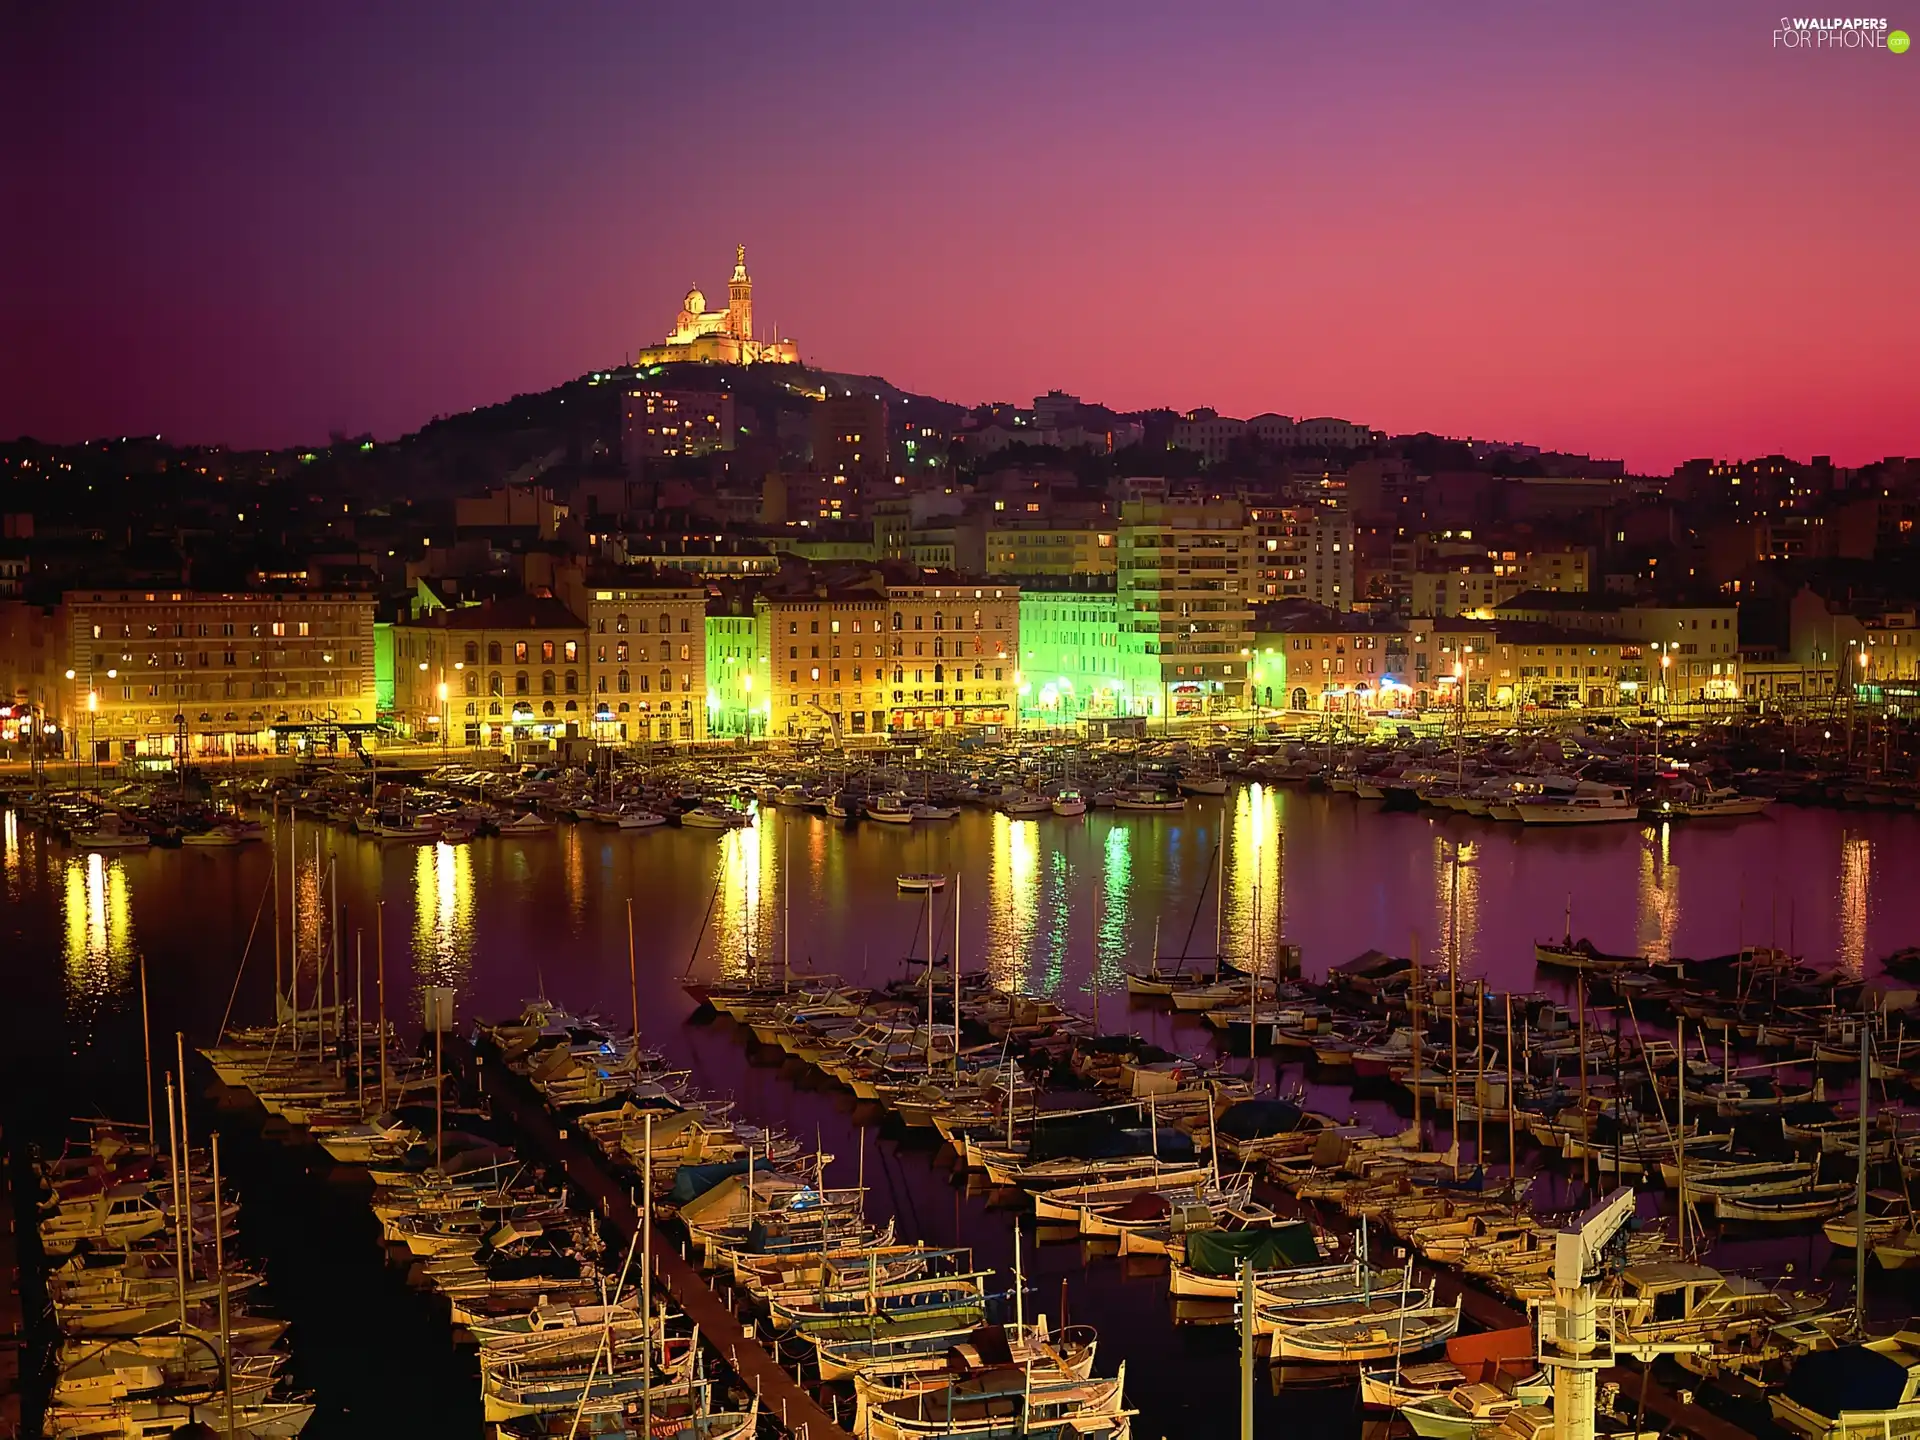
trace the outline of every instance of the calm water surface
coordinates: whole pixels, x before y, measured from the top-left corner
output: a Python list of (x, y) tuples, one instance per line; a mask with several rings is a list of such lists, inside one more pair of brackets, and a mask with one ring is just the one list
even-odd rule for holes
[[(965, 1194), (925, 1143), (881, 1129), (845, 1095), (752, 1059), (731, 1026), (692, 1023), (680, 977), (738, 972), (751, 952), (879, 983), (927, 952), (927, 907), (895, 890), (899, 871), (937, 870), (957, 876), (963, 963), (1086, 1012), (1097, 973), (1102, 1020), (1202, 1055), (1212, 1032), (1126, 1003), (1120, 970), (1154, 953), (1213, 952), (1215, 847), (1224, 845), (1223, 945), (1232, 954), (1298, 943), (1310, 977), (1368, 948), (1459, 955), (1462, 972), (1502, 989), (1552, 988), (1531, 963), (1533, 938), (1560, 933), (1571, 901), (1574, 929), (1607, 949), (1707, 955), (1777, 938), (1817, 964), (1871, 975), (1881, 955), (1920, 941), (1920, 816), (1784, 808), (1750, 821), (1546, 832), (1455, 817), (1382, 813), (1349, 797), (1253, 787), (1173, 814), (1016, 821), (972, 810), (950, 824), (846, 829), (794, 812), (766, 811), (755, 828), (731, 833), (566, 826), (547, 836), (425, 847), (385, 845), (305, 822), (284, 829), (300, 859), (298, 943), (308, 975), (316, 942), (313, 853), (337, 863), (349, 990), (357, 934), (372, 1002), (377, 926), (383, 931), (391, 1016), (416, 1021), (422, 985), (453, 984), (463, 1016), (499, 1017), (539, 991), (622, 1024), (629, 1012), (627, 904), (632, 901), (643, 1030), (713, 1092), (738, 1096), (745, 1114), (818, 1137), (849, 1184), (863, 1143), (875, 1202), (916, 1236), (971, 1245), (991, 1264), (1010, 1260), (1010, 1217)], [(136, 956), (145, 956), (155, 1033), (206, 1041), (231, 1003), (236, 1024), (269, 1014), (275, 961), (268, 847), (85, 856), (22, 824), (0, 811), (0, 954), (10, 1089), (41, 1117), (100, 1110), (138, 1114), (140, 1038)], [(311, 1436), (360, 1433), (374, 1410), (420, 1434), (473, 1435), (472, 1388), (436, 1319), (383, 1272), (371, 1241), (312, 1198), (320, 1184), (257, 1146), (247, 1184), (281, 1214), (252, 1221), (247, 1243), (266, 1258), (277, 1300), (295, 1317), (295, 1370), (324, 1402)], [(1169, 1323), (1163, 1274), (1083, 1256), (1078, 1246), (1044, 1246), (1028, 1258), (1039, 1305), (1057, 1315), (1063, 1280), (1074, 1318), (1099, 1320), (1108, 1365), (1124, 1358), (1143, 1437), (1230, 1430), (1237, 1385), (1231, 1336)], [(1385, 1102), (1311, 1084), (1320, 1107), (1387, 1123)], [(1319, 1405), (1326, 1432), (1355, 1427), (1350, 1393), (1286, 1402)], [(953, 943), (948, 899), (936, 901), (936, 949)], [(1806, 1265), (1824, 1264), (1823, 1243), (1800, 1241)], [(1265, 1399), (1262, 1426), (1281, 1424), (1279, 1402)]]

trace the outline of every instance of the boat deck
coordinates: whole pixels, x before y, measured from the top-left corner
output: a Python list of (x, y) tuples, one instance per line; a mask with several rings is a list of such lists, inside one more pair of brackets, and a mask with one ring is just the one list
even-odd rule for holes
[[(854, 1440), (850, 1434), (752, 1337), (698, 1269), (672, 1247), (655, 1226), (651, 1251), (655, 1279), (741, 1379), (761, 1398), (762, 1414), (778, 1421), (788, 1435), (807, 1440)], [(513, 1125), (528, 1150), (563, 1168), (570, 1182), (590, 1198), (601, 1219), (629, 1240), (641, 1222), (625, 1181), (612, 1173), (600, 1152), (578, 1133), (563, 1133), (527, 1081), (500, 1063), (498, 1053), (484, 1040), (475, 1048), (455, 1044), (448, 1054), (487, 1097), (499, 1118)]]

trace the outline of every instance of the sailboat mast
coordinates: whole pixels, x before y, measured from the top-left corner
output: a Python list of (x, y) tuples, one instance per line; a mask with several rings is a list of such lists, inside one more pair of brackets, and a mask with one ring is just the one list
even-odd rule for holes
[(1410, 993), (1411, 1029), (1411, 1054), (1413, 1081), (1413, 1126), (1416, 1149), (1420, 1148), (1422, 1129), (1421, 1118), (1422, 1066), (1422, 1019), (1420, 1007), (1420, 991), (1422, 976), (1420, 965), (1419, 936), (1416, 930), (1410, 937), (1412, 967)]
[(376, 1042), (379, 1054), (380, 1102), (382, 1114), (386, 1111), (389, 1091), (388, 1078), (388, 1052), (386, 1032), (387, 1021), (385, 997), (384, 936), (384, 898), (376, 904), (376, 965), (377, 1025)]
[(358, 1105), (364, 1115), (365, 1105), (364, 1026), (363, 1011), (363, 952), (361, 931), (356, 928), (355, 943), (355, 1004), (353, 1013), (355, 1022), (355, 1068)]
[(299, 926), (297, 824), (290, 824), (289, 847), (289, 999), (292, 1027), (292, 1052), (297, 1057), (300, 1050), (300, 1016), (298, 992), (298, 974), (300, 961)]
[(1486, 1032), (1485, 982), (1483, 978), (1476, 986), (1476, 1012), (1474, 1036), (1476, 1043), (1476, 1167), (1483, 1167), (1485, 1151), (1484, 1137), (1487, 1094), (1486, 1083)]
[(1511, 1186), (1517, 1174), (1516, 1121), (1516, 1104), (1514, 1086), (1514, 1064), (1515, 1044), (1512, 992), (1507, 992), (1505, 998), (1506, 1019), (1505, 1032), (1506, 1086), (1505, 1101), (1508, 1135), (1509, 1182)]
[(632, 896), (628, 896), (626, 903), (627, 934), (632, 1014), (632, 1031), (635, 1061), (635, 1074), (638, 1075), (638, 1056), (640, 1041), (640, 1032), (637, 981), (637, 967)]
[(272, 855), (271, 878), (273, 900), (275, 1020), (277, 1024), (283, 993), (283, 971), (281, 890), (279, 885), (280, 861), (278, 822), (278, 798), (274, 802), (271, 838)]
[[(182, 1184), (181, 1207), (175, 1218), (182, 1231), (187, 1274), (191, 1278), (194, 1266), (190, 1173)], [(180, 1146), (182, 1156), (190, 1158), (185, 1080), (184, 1037), (183, 1032), (176, 1031), (176, 1060), (180, 1082), (179, 1100)]]
[[(1097, 887), (1091, 891), (1089, 901), (1090, 933), (1090, 984), (1092, 999), (1092, 1019), (1093, 1031), (1096, 1036), (1100, 1034), (1100, 971), (1101, 959), (1099, 951), (1099, 895)], [(1152, 973), (1158, 974), (1158, 926), (1156, 921), (1156, 938)]]
[(929, 890), (926, 905), (927, 927), (926, 1018), (925, 1064), (930, 1074), (932, 1068), (934, 1040), (935, 962), (933, 892)]
[(138, 962), (145, 1062), (145, 1090), (148, 1142), (150, 1147), (157, 1145), (157, 1134), (155, 1129), (152, 1042), (144, 950), (137, 955)]
[(961, 875), (956, 871), (954, 879), (953, 922), (954, 929), (952, 962), (953, 995), (953, 1053), (951, 1059), (952, 1070), (957, 1074), (958, 1064), (958, 1054), (961, 1044), (961, 942), (960, 893)]
[(1260, 962), (1261, 892), (1257, 867), (1253, 885), (1253, 926), (1250, 951), (1249, 982), (1249, 1051), (1250, 1079), (1257, 1094), (1257, 1022)]
[[(651, 1133), (653, 1116), (650, 1110), (644, 1118), (644, 1143), (645, 1159), (639, 1196), (643, 1207), (641, 1219), (643, 1272), (642, 1277), (643, 1345), (642, 1361), (643, 1375), (642, 1389), (643, 1434), (652, 1438), (653, 1324), (651, 1275), (653, 1267), (651, 1244), (652, 1214), (653, 1152)], [(636, 1053), (638, 1043), (636, 1028)]]
[(184, 1229), (181, 1223), (181, 1204), (182, 1190), (178, 1148), (173, 1077), (169, 1074), (165, 1087), (165, 1092), (169, 1122), (169, 1152), (178, 1297), (179, 1320), (183, 1330), (187, 1322), (186, 1273), (184, 1250)]
[(1215, 897), (1216, 901), (1214, 954), (1216, 976), (1223, 962), (1224, 878), (1224, 826), (1222, 836), (1216, 844), (1216, 864)]
[(1457, 848), (1453, 856), (1449, 921), (1450, 1036), (1448, 1073), (1449, 1077), (1451, 1146), (1453, 1177), (1459, 1179), (1459, 1138), (1458, 1091), (1459, 1068), (1457, 907), (1458, 855)]
[(228, 1283), (224, 1265), (223, 1227), (220, 1222), (222, 1192), (218, 1132), (214, 1130), (210, 1135), (211, 1153), (212, 1197), (214, 1218), (215, 1269), (218, 1286), (218, 1316), (220, 1335), (220, 1356), (225, 1405), (224, 1432), (228, 1440), (232, 1440), (235, 1422), (234, 1411), (232, 1353)]
[(1240, 1440), (1253, 1440), (1254, 1425), (1255, 1327), (1254, 1321), (1255, 1291), (1251, 1261), (1243, 1258), (1240, 1291), (1240, 1365), (1241, 1395)]
[(1860, 1068), (1859, 1111), (1857, 1132), (1858, 1150), (1856, 1189), (1855, 1274), (1856, 1285), (1854, 1326), (1856, 1334), (1864, 1339), (1866, 1316), (1867, 1197), (1870, 1089), (1869, 1029), (1864, 1006), (1860, 1021)]

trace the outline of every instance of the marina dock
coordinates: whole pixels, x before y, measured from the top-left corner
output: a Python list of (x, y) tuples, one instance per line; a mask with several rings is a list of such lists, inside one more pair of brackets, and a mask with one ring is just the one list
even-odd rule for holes
[[(763, 1415), (775, 1418), (795, 1440), (854, 1440), (747, 1330), (698, 1270), (654, 1229), (650, 1258), (655, 1278), (734, 1372), (759, 1396)], [(527, 1082), (499, 1062), (498, 1052), (482, 1040), (473, 1050), (457, 1044), (450, 1056), (491, 1104), (495, 1118), (511, 1126), (524, 1143), (524, 1150), (562, 1168), (569, 1182), (589, 1198), (599, 1216), (629, 1241), (642, 1222), (627, 1185), (610, 1171), (601, 1153), (579, 1136), (560, 1127)]]

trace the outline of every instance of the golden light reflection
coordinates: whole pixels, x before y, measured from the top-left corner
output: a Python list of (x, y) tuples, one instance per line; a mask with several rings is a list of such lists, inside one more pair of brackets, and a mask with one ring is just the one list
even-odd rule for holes
[(471, 846), (439, 843), (419, 846), (415, 852), (415, 921), (413, 943), (416, 979), (421, 983), (462, 987), (470, 975), (474, 950), (474, 881)]
[[(1256, 948), (1262, 973), (1271, 972), (1278, 946), (1285, 934), (1284, 850), (1286, 836), (1279, 822), (1279, 791), (1256, 783), (1237, 790), (1231, 823), (1224, 831), (1225, 854), (1223, 948), (1227, 955), (1244, 963), (1253, 960)], [(1254, 945), (1256, 919), (1258, 924), (1258, 945)]]
[(1457, 961), (1460, 974), (1469, 974), (1479, 957), (1480, 905), (1479, 846), (1473, 841), (1460, 842), (1436, 833), (1433, 844), (1435, 932), (1438, 948), (1434, 958), (1443, 964)]
[(9, 808), (0, 813), (0, 865), (3, 865), (7, 892), (18, 899), (20, 891), (19, 886), (21, 863), (18, 822), (16, 813)]
[(990, 864), (988, 888), (989, 911), (985, 928), (986, 967), (992, 984), (999, 989), (1021, 989), (1033, 937), (1037, 904), (1036, 883), (1038, 861), (1037, 824), (998, 813), (991, 817)]
[(62, 901), (69, 1019), (82, 1031), (89, 1028), (113, 993), (128, 979), (133, 963), (133, 930), (127, 877), (122, 862), (93, 853), (65, 861)]
[(1662, 821), (1643, 840), (1637, 897), (1638, 905), (1638, 938), (1641, 953), (1655, 959), (1670, 959), (1680, 914), (1680, 867), (1673, 861), (1671, 853), (1672, 825)]
[(1842, 839), (1839, 885), (1839, 917), (1840, 921), (1839, 966), (1841, 973), (1850, 980), (1860, 980), (1864, 966), (1872, 853), (1872, 843), (1862, 834), (1845, 834)]
[[(559, 828), (563, 881), (569, 909), (574, 918), (576, 932), (582, 928), (585, 917), (586, 887), (584, 825), (568, 825)], [(526, 857), (523, 851), (517, 858), (523, 866)]]
[(778, 956), (781, 943), (778, 884), (784, 857), (780, 844), (783, 826), (759, 825), (731, 830), (721, 837), (717, 861), (720, 892), (712, 940), (720, 978), (737, 979), (746, 975), (757, 957), (762, 963)]
[(314, 991), (324, 971), (329, 934), (326, 914), (329, 898), (323, 864), (316, 854), (297, 852), (298, 858), (295, 880), (295, 907), (297, 922), (294, 933), (295, 974), (297, 978), (295, 994), (302, 1008), (312, 1008), (315, 1003)]

